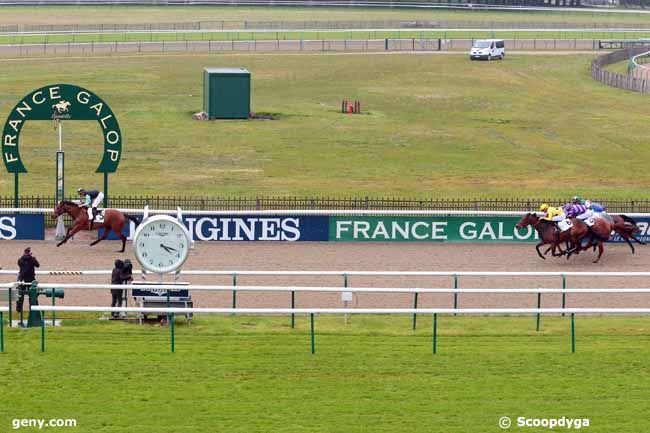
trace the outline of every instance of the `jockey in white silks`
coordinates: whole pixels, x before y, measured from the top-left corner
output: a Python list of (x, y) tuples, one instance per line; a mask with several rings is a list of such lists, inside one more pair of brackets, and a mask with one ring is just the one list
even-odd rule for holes
[(92, 226), (97, 212), (97, 208), (101, 203), (105, 195), (101, 191), (93, 190), (87, 191), (83, 188), (79, 188), (78, 192), (82, 200), (81, 206), (87, 207), (89, 219), (89, 230), (92, 230)]

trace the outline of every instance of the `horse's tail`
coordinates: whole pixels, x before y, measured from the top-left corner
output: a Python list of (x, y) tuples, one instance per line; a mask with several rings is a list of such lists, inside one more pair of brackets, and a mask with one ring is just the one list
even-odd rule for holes
[(134, 222), (136, 227), (141, 223), (141, 221), (140, 219), (136, 217), (125, 213), (124, 215), (126, 219), (130, 220), (130, 221)]
[(632, 218), (626, 215), (621, 214), (620, 216), (623, 220), (624, 222), (624, 226), (633, 234), (639, 231), (636, 221)]

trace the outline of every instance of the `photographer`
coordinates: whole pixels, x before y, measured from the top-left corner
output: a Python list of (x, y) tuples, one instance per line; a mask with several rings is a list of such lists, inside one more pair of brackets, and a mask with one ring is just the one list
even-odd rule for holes
[[(119, 285), (123, 284), (122, 278), (122, 274), (124, 269), (124, 263), (121, 259), (116, 259), (114, 264), (115, 266), (112, 271), (111, 278), (111, 285)], [(111, 307), (121, 307), (123, 299), (123, 289), (111, 289), (111, 296), (112, 298)], [(111, 314), (113, 318), (119, 318), (119, 313), (113, 311)]]
[(35, 279), (35, 268), (40, 266), (40, 265), (36, 258), (32, 255), (31, 248), (29, 247), (24, 250), (23, 255), (18, 259), (17, 263), (19, 268), (18, 280), (19, 282), (30, 283), (25, 285), (20, 286), (18, 296), (16, 303), (16, 311), (19, 312), (23, 309), (24, 298), (27, 292), (29, 286)]
[[(132, 271), (133, 265), (129, 259), (124, 260), (116, 259), (115, 262), (115, 266), (112, 272), (111, 281), (111, 285), (118, 285), (127, 284), (132, 281)], [(111, 294), (112, 300), (111, 307), (121, 307), (125, 296), (125, 290), (121, 289), (111, 289)], [(119, 318), (120, 314), (116, 312), (112, 312), (112, 318)]]

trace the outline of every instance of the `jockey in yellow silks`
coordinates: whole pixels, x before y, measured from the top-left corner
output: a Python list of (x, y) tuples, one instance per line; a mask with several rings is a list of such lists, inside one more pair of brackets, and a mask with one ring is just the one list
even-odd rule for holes
[(542, 219), (555, 222), (563, 221), (566, 217), (565, 213), (562, 208), (551, 207), (545, 203), (540, 206), (540, 211), (545, 213)]

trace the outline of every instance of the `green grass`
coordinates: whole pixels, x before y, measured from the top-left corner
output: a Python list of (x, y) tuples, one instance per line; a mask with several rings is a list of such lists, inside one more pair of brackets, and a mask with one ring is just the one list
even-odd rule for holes
[(84, 43), (95, 42), (149, 42), (172, 41), (251, 40), (332, 40), (355, 39), (359, 40), (391, 38), (448, 39), (471, 39), (492, 38), (515, 39), (616, 39), (614, 40), (649, 38), (650, 32), (572, 31), (475, 31), (471, 30), (457, 31), (380, 31), (269, 31), (247, 32), (193, 32), (163, 33), (123, 33), (31, 35), (12, 35), (0, 36), (0, 44)]
[(160, 23), (211, 21), (311, 21), (318, 20), (322, 21), (425, 20), (492, 22), (547, 22), (573, 24), (584, 24), (603, 23), (629, 25), (636, 23), (649, 23), (650, 15), (642, 13), (611, 13), (573, 12), (549, 10), (544, 12), (494, 11), (427, 10), (417, 9), (313, 8), (254, 8), (198, 6), (186, 7), (100, 6), (0, 6), (0, 14), (3, 24), (82, 24), (105, 23)]
[[(111, 194), (210, 195), (275, 195), (491, 197), (570, 195), (576, 191), (601, 197), (630, 198), (646, 196), (649, 183), (646, 118), (642, 109), (646, 96), (610, 88), (591, 79), (587, 72), (592, 56), (509, 56), (504, 62), (470, 62), (465, 55), (368, 55), (224, 54), (104, 57), (80, 57), (2, 62), (0, 116), (3, 120), (21, 97), (37, 87), (58, 82), (74, 83), (92, 89), (111, 105), (119, 120), (124, 137), (124, 152), (119, 170), (111, 179)], [(202, 109), (202, 68), (206, 67), (243, 66), (252, 71), (252, 111), (275, 113), (277, 121), (196, 121), (190, 115)], [(21, 194), (52, 194), (57, 136), (50, 122), (27, 122), (21, 136), (21, 154), (29, 173), (21, 177)], [(97, 123), (64, 122), (63, 136), (66, 155), (66, 184), (69, 192), (78, 185), (102, 186), (102, 176), (94, 173), (102, 154), (101, 137)], [(341, 115), (340, 104), (342, 99), (361, 99), (363, 115)], [(0, 177), (0, 196), (13, 194), (13, 178), (5, 174)]]
[[(316, 355), (311, 355), (308, 317), (297, 317), (297, 329), (291, 330), (288, 317), (199, 317), (192, 326), (177, 325), (176, 354), (169, 353), (169, 330), (163, 327), (65, 320), (63, 328), (47, 329), (47, 353), (39, 353), (39, 329), (8, 331), (7, 353), (0, 355), (0, 388), (3, 394), (0, 428), (10, 432), (13, 418), (77, 419), (77, 429), (51, 429), (47, 431), (138, 432), (142, 431), (207, 432), (407, 432), (476, 433), (500, 431), (496, 423), (501, 416), (539, 418), (590, 418), (590, 433), (645, 431), (650, 403), (648, 399), (650, 342), (650, 321), (640, 317), (576, 317), (577, 353), (571, 354), (569, 318), (543, 317), (541, 332), (534, 332), (534, 317), (439, 317), (438, 355), (432, 355), (431, 317), (419, 316), (419, 330), (412, 332), (410, 316), (353, 317), (348, 326), (339, 315), (316, 317)], [(548, 431), (528, 427), (531, 432)]]

